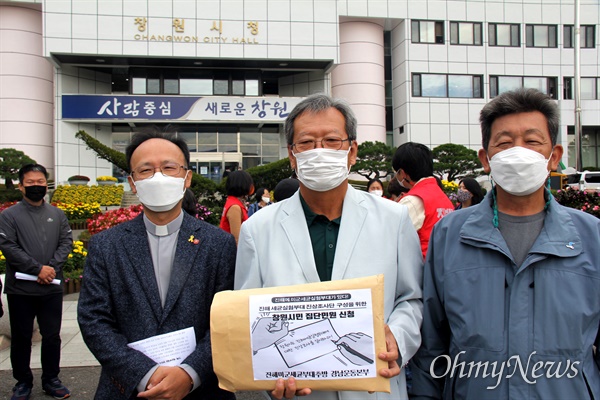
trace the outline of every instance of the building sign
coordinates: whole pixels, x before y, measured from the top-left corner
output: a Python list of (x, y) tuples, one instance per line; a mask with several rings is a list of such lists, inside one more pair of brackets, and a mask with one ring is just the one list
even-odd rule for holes
[(148, 32), (151, 26), (151, 21), (144, 17), (134, 17), (133, 24), (136, 28), (137, 32), (133, 35), (133, 39), (137, 41), (148, 41), (167, 42), (208, 43), (239, 44), (259, 44), (258, 38), (259, 32), (259, 21), (250, 21), (245, 23), (248, 36), (235, 37), (227, 35), (226, 27), (237, 23), (244, 24), (243, 21), (226, 21), (216, 20), (211, 22), (198, 20), (198, 32), (206, 32), (205, 37), (201, 34), (186, 34), (184, 18), (174, 18), (172, 21), (172, 28), (174, 32)]
[(130, 95), (122, 96), (100, 95), (71, 95), (63, 94), (62, 99), (62, 120), (116, 120), (189, 121), (244, 121), (283, 122), (290, 112), (302, 99), (297, 97), (221, 97), (216, 96), (206, 97), (172, 96), (134, 96)]

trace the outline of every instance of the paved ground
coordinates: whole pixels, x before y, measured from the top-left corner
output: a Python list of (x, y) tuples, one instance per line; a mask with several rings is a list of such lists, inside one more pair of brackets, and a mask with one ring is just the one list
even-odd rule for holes
[[(63, 318), (61, 332), (62, 345), (60, 378), (73, 393), (72, 398), (84, 400), (93, 399), (100, 374), (99, 364), (87, 348), (82, 339), (77, 322), (77, 305), (78, 293), (64, 296), (63, 311)], [(9, 357), (10, 353), (9, 348), (0, 352), (0, 399), (10, 399), (15, 381), (12, 377), (12, 371)], [(31, 365), (34, 375), (34, 386), (31, 399), (52, 399), (41, 390), (40, 342), (34, 342), (32, 349)], [(240, 400), (259, 400), (264, 398), (261, 393), (251, 392), (239, 392), (236, 397)]]

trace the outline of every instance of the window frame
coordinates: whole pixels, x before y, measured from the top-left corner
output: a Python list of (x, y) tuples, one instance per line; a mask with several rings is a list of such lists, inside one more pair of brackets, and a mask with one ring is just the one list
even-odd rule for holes
[[(479, 22), (461, 21), (450, 21), (450, 45), (458, 45), (483, 46), (483, 23)], [(473, 43), (461, 43), (460, 25), (472, 25), (472, 37)], [(453, 26), (456, 26), (457, 32), (457, 37), (453, 41)], [(477, 38), (476, 26), (480, 27), (479, 28), (479, 37)]]
[[(580, 44), (580, 49), (592, 49), (596, 48), (596, 25), (580, 25), (580, 29), (582, 29), (586, 33), (581, 35), (582, 40)], [(574, 25), (563, 25), (563, 48), (574, 48)], [(591, 36), (592, 43), (590, 46), (587, 39)], [(587, 33), (589, 29), (593, 30), (591, 34)], [(568, 43), (566, 42), (568, 37)], [(566, 32), (569, 31), (569, 33)]]
[[(558, 48), (558, 42), (557, 37), (558, 33), (558, 29), (557, 25), (545, 24), (526, 24), (525, 31), (525, 47), (532, 48)], [(535, 34), (536, 28), (543, 28), (544, 26), (546, 29), (546, 37), (549, 45), (539, 45), (535, 43)], [(554, 32), (553, 43), (551, 33), (552, 29)]]
[(499, 85), (498, 78), (520, 78), (521, 82), (519, 87), (523, 89), (524, 80), (528, 78), (534, 79), (536, 78), (540, 79), (541, 78), (546, 80), (546, 94), (550, 96), (554, 100), (558, 100), (557, 93), (558, 77), (536, 76), (524, 76), (502, 75), (489, 75), (489, 89), (490, 99), (495, 97), (504, 92), (499, 92)]
[[(488, 23), (488, 46), (495, 47), (514, 47), (516, 48), (521, 47), (521, 24), (499, 23)], [(501, 45), (497, 44), (497, 30), (498, 26), (509, 26), (510, 34), (510, 45)], [(514, 45), (513, 43), (515, 38), (513, 36), (513, 29), (515, 28), (517, 29), (516, 38), (518, 44)], [(492, 28), (495, 29), (492, 34)]]
[[(411, 43), (416, 44), (439, 44), (444, 45), (446, 37), (445, 30), (445, 21), (439, 20), (420, 20), (416, 19), (411, 21)], [(433, 23), (433, 41), (422, 41), (420, 36), (421, 26), (421, 22)], [(438, 29), (441, 30), (441, 36), (437, 35)], [(415, 41), (415, 32), (419, 33)], [(415, 30), (415, 25), (417, 27)]]
[[(483, 79), (483, 75), (461, 74), (441, 74), (431, 73), (412, 73), (412, 88), (411, 93), (412, 97), (429, 98), (441, 98), (464, 99), (484, 99)], [(423, 75), (430, 76), (445, 76), (445, 96), (427, 96), (423, 95), (422, 79)], [(450, 96), (450, 81), (449, 77), (453, 76), (459, 77), (464, 76), (472, 78), (472, 88), (471, 86), (472, 96), (462, 97), (464, 96)], [(475, 96), (478, 87), (479, 97)]]

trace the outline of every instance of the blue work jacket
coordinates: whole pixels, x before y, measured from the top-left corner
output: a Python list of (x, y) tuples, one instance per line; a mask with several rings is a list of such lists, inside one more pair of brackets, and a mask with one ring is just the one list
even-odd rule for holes
[(594, 354), (592, 345), (600, 346), (600, 219), (578, 210), (561, 206), (552, 197), (547, 210), (543, 227), (522, 265), (517, 266), (499, 229), (494, 228), (491, 195), (480, 204), (449, 214), (436, 225), (431, 237), (424, 272), (424, 304), (421, 347), (413, 360), (412, 398), (481, 399), (600, 399), (600, 350)]

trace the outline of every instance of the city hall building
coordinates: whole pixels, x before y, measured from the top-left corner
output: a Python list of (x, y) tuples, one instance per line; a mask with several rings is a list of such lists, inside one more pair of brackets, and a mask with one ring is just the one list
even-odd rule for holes
[[(555, 98), (562, 112), (559, 142), (568, 149), (562, 162), (575, 167), (574, 149), (574, 0), (98, 0), (33, 0), (29, 1), (0, 1), (0, 147), (17, 148), (47, 167), (58, 184), (76, 173), (94, 178), (103, 175), (124, 175), (99, 157), (74, 135), (82, 129), (106, 145), (123, 152), (133, 133), (149, 125), (173, 125), (189, 145), (193, 170), (208, 178), (219, 180), (226, 167), (263, 165), (288, 156), (282, 123), (295, 105), (310, 93), (323, 92), (348, 100), (358, 117), (358, 141), (380, 141), (396, 146), (411, 140), (432, 147), (451, 142), (479, 150), (481, 139), (478, 117), (483, 105), (501, 92), (520, 87), (534, 87)], [(600, 6), (598, 0), (581, 0), (581, 82), (584, 166), (600, 167), (600, 81), (598, 41)]]

